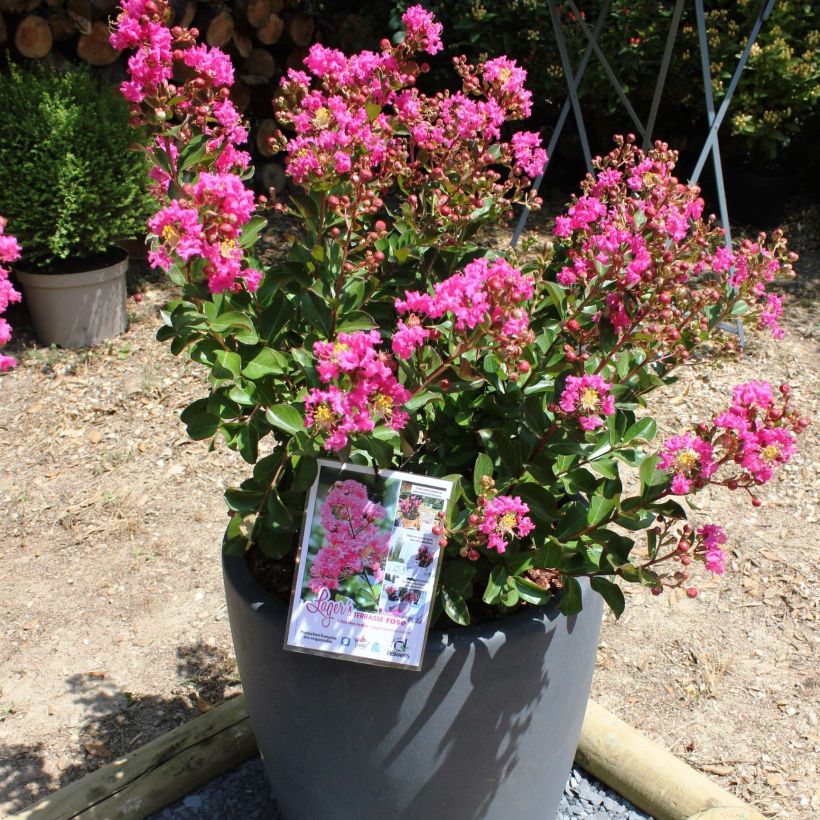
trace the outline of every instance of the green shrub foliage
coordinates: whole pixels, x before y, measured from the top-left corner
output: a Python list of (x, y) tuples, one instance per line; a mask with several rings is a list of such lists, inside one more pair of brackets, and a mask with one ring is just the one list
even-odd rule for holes
[(0, 77), (0, 210), (6, 216), (22, 246), (24, 264), (41, 269), (63, 260), (90, 257), (108, 250), (118, 240), (143, 235), (149, 208), (147, 166), (143, 152), (134, 150), (134, 131), (130, 128), (128, 107), (113, 88), (102, 86), (86, 67), (63, 72), (38, 66), (28, 71), (12, 64), (9, 73)]

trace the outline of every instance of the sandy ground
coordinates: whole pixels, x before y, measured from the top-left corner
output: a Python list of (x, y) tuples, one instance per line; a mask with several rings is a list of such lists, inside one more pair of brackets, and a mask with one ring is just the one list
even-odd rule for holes
[[(158, 312), (170, 292), (150, 278), (135, 283), (142, 301), (131, 301), (132, 324), (125, 336), (89, 351), (67, 352), (37, 348), (18, 316), (20, 368), (0, 379), (0, 499), (6, 512), (0, 525), (0, 815), (6, 815), (206, 709), (239, 690), (225, 612), (218, 557), (225, 515), (221, 492), (246, 474), (247, 466), (223, 447), (208, 455), (203, 444), (187, 441), (178, 412), (201, 393), (198, 369), (154, 340)], [(628, 592), (627, 614), (618, 622), (605, 620), (593, 697), (678, 755), (774, 817), (806, 819), (820, 815), (817, 766), (820, 683), (817, 660), (820, 553), (817, 541), (820, 450), (816, 424), (805, 436), (800, 453), (761, 494), (765, 505), (756, 510), (737, 493), (698, 495), (694, 518), (727, 525), (733, 556), (725, 580), (703, 584), (699, 599), (654, 598), (640, 591)], [(753, 377), (793, 383), (799, 404), (818, 419), (818, 324), (810, 309), (817, 296), (816, 263), (788, 313), (789, 334), (784, 342), (754, 341), (746, 358), (733, 365), (706, 362), (686, 368), (680, 383), (653, 396), (663, 435), (724, 405), (730, 385)]]

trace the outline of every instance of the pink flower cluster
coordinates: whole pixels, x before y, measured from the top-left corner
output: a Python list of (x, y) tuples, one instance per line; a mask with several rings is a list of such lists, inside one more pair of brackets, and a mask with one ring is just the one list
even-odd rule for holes
[(315, 594), (324, 588), (332, 591), (338, 588), (340, 583), (356, 575), (363, 575), (370, 583), (369, 576), (379, 583), (383, 580), (383, 567), (388, 551), (390, 532), (382, 527), (388, 511), (381, 505), (369, 499), (366, 486), (360, 482), (350, 479), (343, 481), (337, 481), (328, 493), (320, 511), (320, 518), (324, 532), (323, 544), (310, 565), (308, 586)]
[(350, 437), (372, 431), (380, 421), (397, 430), (402, 429), (408, 421), (408, 414), (399, 408), (412, 396), (397, 380), (395, 374), (396, 364), (388, 354), (375, 350), (381, 341), (378, 331), (358, 331), (350, 334), (340, 333), (334, 342), (315, 342), (313, 350), (318, 360), (317, 371), (322, 382), (329, 386), (325, 389), (312, 388), (305, 400), (305, 425), (325, 437), (325, 449), (338, 452), (346, 446)]
[(524, 275), (501, 257), (494, 260), (484, 258), (475, 260), (467, 265), (464, 270), (434, 285), (433, 294), (407, 291), (404, 299), (395, 300), (395, 308), (401, 314), (410, 313), (407, 320), (400, 320), (392, 340), (393, 351), (399, 358), (406, 359), (438, 331), (423, 326), (421, 319), (436, 321), (449, 313), (453, 317), (455, 331), (463, 332), (481, 326), (495, 338), (505, 357), (518, 358), (525, 346), (532, 342), (533, 335), (529, 328), (529, 318), (522, 305), (532, 298), (534, 291), (533, 278)]
[[(0, 314), (4, 313), (10, 303), (20, 302), (21, 296), (11, 284), (8, 278), (10, 270), (5, 266), (20, 258), (20, 247), (15, 237), (5, 233), (6, 219), (0, 216)], [(8, 321), (0, 316), (0, 348), (11, 339), (12, 331)], [(0, 353), (0, 372), (7, 371), (15, 367), (17, 362), (14, 357)]]
[(487, 500), (479, 510), (481, 520), (477, 528), (487, 539), (487, 547), (496, 550), (500, 555), (505, 552), (512, 538), (524, 538), (535, 528), (532, 520), (528, 517), (529, 507), (519, 496), (513, 496), (499, 495)]
[[(723, 230), (702, 218), (704, 205), (697, 186), (682, 184), (673, 174), (678, 155), (662, 142), (646, 153), (635, 147), (630, 138), (616, 138), (617, 148), (607, 156), (596, 161), (597, 177), (588, 176), (566, 213), (556, 219), (555, 232), (566, 258), (556, 278), (565, 287), (605, 293), (605, 308), (578, 333), (581, 344), (589, 344), (600, 332), (600, 322), (607, 321), (620, 337), (628, 335), (667, 343), (675, 355), (687, 355), (680, 341), (683, 334), (706, 332), (710, 327), (706, 309), (719, 304), (729, 316), (733, 302), (742, 298), (750, 308), (745, 320), (770, 329), (778, 339), (783, 334), (777, 323), (782, 312), (781, 297), (766, 292), (774, 277), (791, 276), (794, 255), (788, 254), (782, 232), (776, 231), (769, 242), (762, 233), (755, 242), (746, 240), (734, 250), (726, 249)], [(740, 290), (728, 300), (729, 285)]]
[(559, 407), (565, 414), (576, 416), (580, 427), (587, 432), (603, 426), (605, 422), (603, 417), (613, 415), (615, 411), (614, 398), (611, 393), (611, 385), (598, 375), (585, 375), (580, 377), (568, 376), (566, 380), (566, 384), (559, 400)]
[[(764, 484), (772, 478), (775, 468), (789, 461), (796, 449), (796, 436), (811, 423), (789, 406), (790, 387), (784, 383), (780, 389), (782, 400), (778, 401), (771, 386), (766, 381), (750, 381), (733, 388), (731, 407), (713, 418), (711, 424), (701, 423), (695, 431), (670, 438), (662, 448), (659, 467), (672, 475), (671, 491), (676, 494), (684, 494), (701, 488), (707, 483), (718, 483), (731, 489), (746, 488)], [(732, 464), (737, 472), (718, 481), (714, 476), (722, 466), (729, 470)], [(753, 503), (760, 504), (759, 499), (752, 495)]]
[(721, 575), (724, 573), (726, 557), (725, 552), (720, 548), (727, 543), (727, 536), (725, 532), (720, 526), (708, 524), (697, 529), (697, 545), (695, 554), (702, 558), (707, 570), (715, 574)]
[(402, 18), (406, 32), (405, 41), (414, 51), (422, 51), (434, 55), (443, 49), (441, 35), (443, 28), (442, 24), (435, 21), (434, 15), (418, 4), (407, 9)]
[[(165, 130), (158, 135), (150, 153), (164, 156), (164, 161), (155, 165), (151, 172), (158, 198), (167, 202), (148, 223), (156, 241), (150, 255), (151, 263), (167, 272), (177, 263), (181, 269), (190, 269), (201, 260), (201, 270), (213, 293), (243, 287), (254, 291), (262, 276), (258, 270), (244, 266), (244, 254), (237, 242), (254, 209), (254, 198), (237, 173), (249, 167), (250, 156), (237, 148), (249, 136), (239, 113), (228, 96), (235, 77), (229, 57), (218, 49), (195, 44), (196, 29), (168, 28), (166, 21), (170, 14), (167, 0), (125, 0), (110, 40), (115, 49), (137, 49), (129, 60), (130, 79), (121, 86), (122, 93), (131, 102), (133, 119), (161, 129), (168, 120), (178, 115), (184, 122), (175, 130), (173, 141)], [(213, 169), (192, 180), (179, 160), (187, 144), (192, 140), (194, 128), (205, 137), (205, 154), (199, 167)], [(181, 87), (172, 83), (175, 62), (189, 68), (193, 76)]]
[(682, 495), (689, 494), (693, 481), (700, 487), (710, 478), (717, 468), (713, 460), (713, 448), (710, 442), (690, 433), (671, 437), (664, 443), (658, 465), (659, 469), (672, 473), (671, 491), (675, 494)]
[[(530, 93), (523, 88), (527, 73), (512, 60), (502, 57), (475, 68), (460, 60), (455, 64), (464, 82), (464, 91), (427, 97), (414, 88), (418, 74), (424, 69), (413, 59), (416, 52), (436, 53), (441, 50), (441, 24), (420, 6), (413, 6), (402, 16), (407, 34), (396, 47), (382, 40), (380, 53), (365, 51), (349, 56), (319, 44), (313, 45), (304, 61), (307, 72), (290, 69), (283, 79), (277, 115), (281, 123), (296, 132), (286, 143), (288, 174), (298, 183), (325, 190), (342, 178), (373, 184), (378, 189), (383, 172), (402, 176), (408, 192), (430, 182), (430, 171), (435, 169), (442, 180), (458, 167), (464, 177), (468, 158), (485, 180), (499, 178), (491, 166), (500, 162), (512, 165), (519, 174), (538, 175), (546, 159), (538, 133), (517, 134), (511, 143), (497, 143), (497, 152), (490, 153), (491, 144), (500, 139), (503, 123), (528, 117), (531, 106)], [(442, 200), (446, 216), (457, 216), (452, 205)], [(468, 213), (483, 203), (470, 202)]]

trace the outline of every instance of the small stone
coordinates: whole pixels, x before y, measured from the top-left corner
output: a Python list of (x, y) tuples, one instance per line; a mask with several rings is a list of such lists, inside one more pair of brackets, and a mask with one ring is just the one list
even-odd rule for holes
[(202, 806), (202, 798), (198, 795), (188, 795), (183, 801), (184, 806), (191, 809), (200, 809)]

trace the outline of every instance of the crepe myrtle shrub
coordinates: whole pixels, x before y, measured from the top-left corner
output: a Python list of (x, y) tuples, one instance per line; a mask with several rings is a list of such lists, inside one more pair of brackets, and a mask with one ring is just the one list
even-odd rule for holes
[(151, 203), (144, 151), (138, 149), (139, 134), (130, 127), (128, 107), (114, 89), (101, 85), (85, 66), (61, 70), (40, 65), (25, 70), (12, 63), (0, 81), (0, 210), (12, 224), (23, 248), (22, 265), (40, 270), (67, 260), (89, 258), (108, 251), (118, 240), (143, 236)]
[[(791, 389), (754, 382), (737, 387), (725, 412), (654, 447), (656, 423), (646, 412), (647, 394), (675, 380), (674, 372), (700, 344), (731, 353), (735, 344), (720, 325), (741, 317), (750, 330), (766, 329), (779, 336), (780, 297), (767, 291), (772, 279), (792, 276), (792, 260), (781, 232), (726, 248), (723, 232), (703, 215), (698, 189), (674, 178), (675, 153), (662, 143), (643, 153), (627, 135), (602, 159), (557, 222), (553, 241), (515, 257), (480, 247), (477, 230), (506, 217), (515, 203), (538, 204), (527, 191), (545, 158), (536, 135), (521, 132), (502, 142), (501, 125), (527, 116), (531, 104), (521, 68), (503, 56), (475, 66), (455, 60), (462, 89), (426, 97), (414, 87), (425, 56), (441, 49), (440, 25), (418, 5), (405, 12), (402, 41), (349, 57), (315, 44), (300, 69), (285, 74), (276, 102), (290, 179), (300, 187), (277, 211), (295, 214), (303, 227), (284, 262), (266, 267), (255, 251), (266, 205), (241, 185), (250, 158), (238, 147), (248, 135), (228, 96), (234, 72), (226, 55), (197, 43), (195, 30), (167, 27), (168, 7), (161, 1), (128, 0), (112, 39), (116, 48), (135, 48), (124, 92), (132, 104), (133, 121), (151, 127), (159, 210), (151, 219), (152, 258), (181, 288), (182, 296), (168, 306), (158, 337), (203, 366), (209, 378), (208, 392), (181, 415), (192, 439), (222, 438), (254, 468), (249, 479), (224, 494), (231, 514), (223, 549), (240, 554), (253, 545), (276, 561), (293, 562), (304, 499), (322, 456), (452, 479), (456, 490), (434, 529), (444, 561), (436, 597), (437, 610), (460, 625), (559, 597), (561, 610), (570, 615), (581, 607), (580, 576), (587, 576), (617, 614), (625, 605), (619, 582), (634, 582), (655, 591), (682, 586), (695, 596), (695, 564), (722, 572), (726, 535), (716, 524), (689, 525), (679, 501), (711, 484), (742, 492), (758, 505), (757, 489), (790, 455), (806, 420), (791, 408)], [(635, 491), (624, 490), (623, 471), (636, 471)], [(180, 64), (189, 67), (184, 84), (173, 79)]]

